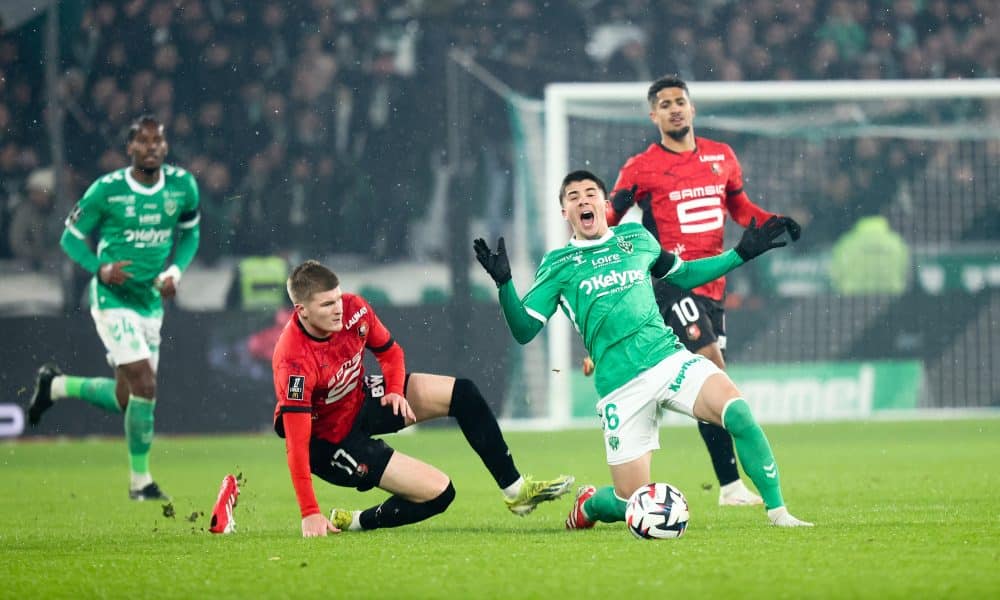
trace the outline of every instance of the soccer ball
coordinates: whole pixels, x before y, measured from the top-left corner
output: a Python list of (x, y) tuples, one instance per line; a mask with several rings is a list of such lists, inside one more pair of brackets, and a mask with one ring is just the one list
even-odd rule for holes
[(626, 512), (626, 525), (632, 534), (641, 539), (668, 539), (681, 537), (686, 529), (689, 519), (689, 511), (686, 499), (680, 490), (668, 483), (651, 483), (636, 490), (627, 501)]

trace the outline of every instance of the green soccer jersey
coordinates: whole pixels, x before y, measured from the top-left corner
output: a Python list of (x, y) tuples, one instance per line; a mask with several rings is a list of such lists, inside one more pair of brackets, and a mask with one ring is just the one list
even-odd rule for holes
[(715, 256), (685, 262), (674, 254), (663, 252), (655, 238), (638, 223), (626, 223), (610, 229), (602, 238), (595, 240), (571, 240), (568, 246), (546, 254), (536, 274), (535, 283), (523, 299), (519, 298), (512, 279), (499, 286), (499, 297), (504, 316), (515, 339), (522, 344), (528, 344), (560, 306), (576, 327), (597, 367), (595, 385), (599, 394), (603, 397), (682, 348), (672, 330), (663, 321), (656, 303), (650, 276), (662, 277), (684, 289), (691, 289), (716, 279), (745, 262), (735, 250), (729, 250)]
[[(162, 165), (158, 182), (148, 187), (134, 180), (128, 167), (111, 172), (97, 179), (89, 188), (68, 217), (62, 243), (68, 254), (89, 272), (96, 273), (101, 264), (127, 260), (133, 262), (124, 269), (133, 276), (120, 286), (107, 286), (96, 275), (91, 284), (91, 303), (102, 309), (125, 307), (147, 316), (162, 315), (162, 302), (154, 280), (164, 270), (177, 236), (180, 240), (174, 262), (181, 270), (188, 266), (197, 247), (199, 212), (199, 192), (193, 175), (185, 170), (171, 165)], [(98, 235), (96, 255), (83, 244), (96, 228)]]
[[(559, 305), (582, 336), (584, 344), (596, 364), (595, 383), (598, 393), (603, 396), (619, 387), (681, 348), (674, 332), (664, 323), (653, 294), (650, 270), (661, 254), (661, 245), (640, 223), (626, 223), (610, 229), (604, 237), (596, 240), (571, 240), (568, 246), (546, 253), (537, 271), (535, 282), (522, 301), (527, 313), (545, 324)], [(683, 262), (677, 257), (667, 276), (680, 269)]]

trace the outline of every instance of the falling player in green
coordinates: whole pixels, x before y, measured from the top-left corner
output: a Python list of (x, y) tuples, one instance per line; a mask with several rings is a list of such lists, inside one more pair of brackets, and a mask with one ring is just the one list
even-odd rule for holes
[(607, 458), (614, 486), (582, 486), (566, 523), (568, 529), (590, 528), (597, 522), (624, 521), (626, 499), (638, 488), (651, 482), (651, 453), (659, 447), (659, 419), (664, 408), (725, 427), (731, 433), (742, 466), (763, 497), (771, 524), (784, 527), (811, 526), (788, 513), (781, 493), (777, 466), (767, 439), (735, 385), (712, 361), (685, 349), (659, 313), (650, 275), (687, 289), (709, 282), (768, 250), (786, 245), (778, 239), (786, 228), (775, 216), (759, 227), (752, 221), (736, 248), (712, 257), (689, 261), (662, 250), (659, 242), (639, 223), (626, 223), (610, 229), (606, 219), (606, 185), (588, 171), (575, 171), (564, 177), (559, 196), (562, 214), (574, 230), (569, 245), (546, 253), (538, 269), (534, 284), (522, 300), (514, 287), (502, 237), (494, 253), (481, 238), (473, 243), (479, 261), (498, 285), (501, 306), (510, 330), (519, 344), (530, 342), (560, 306), (574, 324), (596, 366), (595, 383), (600, 399), (596, 407), (602, 423)]
[[(125, 433), (130, 460), (130, 498), (134, 500), (164, 500), (168, 498), (150, 476), (149, 455), (153, 437), (157, 371), (164, 298), (174, 297), (183, 270), (191, 263), (199, 244), (199, 193), (194, 176), (183, 169), (163, 163), (168, 150), (163, 126), (155, 117), (142, 116), (131, 125), (126, 148), (132, 165), (106, 174), (93, 183), (67, 218), (60, 244), (69, 257), (94, 276), (89, 285), (90, 311), (115, 373), (115, 379), (64, 375), (55, 364), (44, 364), (39, 370), (28, 414), (30, 424), (36, 427), (43, 413), (61, 398), (79, 398), (110, 412), (123, 412)], [(96, 253), (89, 248), (88, 239), (95, 230), (98, 236)], [(166, 263), (173, 250), (173, 264)]]

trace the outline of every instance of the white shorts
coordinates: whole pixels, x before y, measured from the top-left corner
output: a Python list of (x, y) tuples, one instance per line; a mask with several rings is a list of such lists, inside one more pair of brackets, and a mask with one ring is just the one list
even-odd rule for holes
[(91, 312), (98, 334), (106, 349), (109, 364), (113, 367), (149, 359), (154, 373), (157, 369), (161, 336), (162, 317), (145, 317), (132, 310), (123, 308), (102, 309), (91, 308)]
[(706, 379), (712, 375), (722, 372), (712, 361), (701, 355), (682, 349), (607, 395), (598, 402), (597, 409), (604, 432), (607, 461), (609, 465), (623, 464), (638, 458), (649, 451), (659, 449), (659, 427), (662, 410), (668, 409), (694, 418), (693, 407), (699, 392)]

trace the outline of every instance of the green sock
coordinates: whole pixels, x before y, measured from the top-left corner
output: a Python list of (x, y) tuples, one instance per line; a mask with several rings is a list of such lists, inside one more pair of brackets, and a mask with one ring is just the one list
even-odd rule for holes
[(597, 489), (596, 493), (584, 503), (583, 508), (586, 515), (591, 520), (611, 523), (625, 521), (626, 501), (621, 499), (616, 496), (613, 486), (607, 486)]
[(153, 438), (154, 430), (154, 415), (155, 401), (134, 396), (129, 397), (129, 402), (125, 412), (125, 430), (132, 472), (136, 474), (144, 474), (149, 473), (149, 453)]
[(117, 401), (115, 393), (116, 382), (112, 379), (106, 378), (92, 378), (72, 376), (65, 376), (67, 397), (79, 398), (109, 412), (120, 413), (121, 409)]
[(770, 446), (766, 436), (754, 418), (748, 405), (744, 399), (738, 398), (729, 403), (723, 413), (723, 424), (732, 437), (741, 465), (760, 493), (767, 509), (773, 509), (784, 505), (780, 487), (780, 482), (777, 466)]

